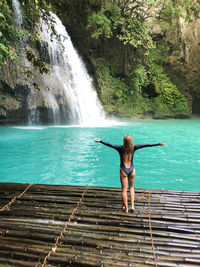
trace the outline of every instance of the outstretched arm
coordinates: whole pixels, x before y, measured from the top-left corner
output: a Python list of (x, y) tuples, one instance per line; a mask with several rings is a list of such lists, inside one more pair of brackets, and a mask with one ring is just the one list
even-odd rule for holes
[(121, 146), (119, 145), (115, 145), (105, 142), (104, 143), (101, 139), (97, 138), (93, 140), (96, 142), (99, 142), (107, 146), (117, 150), (117, 151), (120, 150)]
[(160, 142), (159, 143), (153, 144), (148, 144), (136, 145), (134, 146), (134, 150), (135, 150), (147, 147), (160, 146), (164, 146), (165, 144)]

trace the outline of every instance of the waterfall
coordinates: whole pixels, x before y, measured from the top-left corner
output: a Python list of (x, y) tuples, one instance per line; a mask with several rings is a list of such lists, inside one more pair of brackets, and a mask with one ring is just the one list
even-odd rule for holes
[(12, 0), (13, 14), (14, 20), (14, 22), (20, 29), (22, 26), (23, 21), (22, 16), (20, 4), (18, 1), (19, 0)]
[[(15, 25), (20, 29), (24, 28), (23, 27), (23, 19), (22, 15), (21, 8), (20, 4), (18, 0), (12, 0), (13, 16), (13, 20)], [(22, 55), (23, 54), (24, 54), (26, 43), (25, 37), (23, 35), (19, 30), (19, 49)]]
[[(39, 32), (41, 39), (39, 53), (43, 61), (49, 64), (52, 68), (52, 72), (39, 78), (40, 85), (42, 84), (40, 92), (36, 92), (34, 97), (33, 91), (29, 96), (29, 102), (33, 102), (33, 106), (39, 106), (39, 103), (35, 103), (42, 97), (46, 101), (46, 105), (52, 113), (48, 114), (49, 120), (51, 120), (56, 124), (63, 122), (68, 122), (72, 124), (97, 124), (103, 122), (105, 117), (104, 111), (101, 105), (96, 92), (92, 85), (93, 83), (92, 79), (87, 72), (86, 68), (82, 60), (74, 48), (70, 38), (64, 26), (60, 20), (56, 15), (51, 13), (51, 20), (54, 20), (53, 26), (56, 32), (56, 36), (52, 29), (52, 25), (47, 24), (45, 21), (41, 19), (40, 24)], [(40, 94), (40, 97), (36, 96)], [(35, 96), (35, 102), (33, 99)]]
[[(23, 64), (30, 68), (35, 75), (35, 81), (39, 86), (40, 90), (35, 89), (30, 83), (28, 87), (27, 107), (29, 111), (28, 118), (28, 124), (37, 124), (43, 122), (48, 122), (56, 124), (64, 123), (77, 124), (88, 124), (86, 125), (101, 124), (105, 118), (105, 113), (101, 105), (96, 92), (92, 85), (93, 83), (92, 79), (87, 72), (86, 68), (82, 60), (74, 48), (70, 38), (64, 26), (58, 17), (54, 14), (50, 12), (50, 19), (48, 22), (41, 18), (38, 30), (41, 40), (39, 43), (39, 47), (35, 53), (36, 55), (39, 51), (40, 58), (47, 64), (51, 66), (52, 70), (47, 74), (41, 74), (32, 67), (31, 63), (27, 61), (24, 53), (27, 42), (20, 37), (20, 41), (21, 55), (23, 59)], [(22, 29), (23, 21), (20, 4), (17, 0), (12, 0), (14, 24), (18, 27)], [(53, 24), (49, 22), (53, 20)]]

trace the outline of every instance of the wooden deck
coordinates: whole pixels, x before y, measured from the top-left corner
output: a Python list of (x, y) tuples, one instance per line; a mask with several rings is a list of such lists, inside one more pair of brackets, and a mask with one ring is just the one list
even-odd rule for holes
[[(168, 266), (189, 266), (200, 266), (200, 192), (150, 190), (136, 189), (135, 213), (124, 214), (121, 209), (121, 196), (120, 189), (114, 188), (106, 188), (71, 186), (57, 186), (51, 185), (0, 183), (0, 266), (110, 266)], [(5, 205), (11, 201), (10, 205)]]

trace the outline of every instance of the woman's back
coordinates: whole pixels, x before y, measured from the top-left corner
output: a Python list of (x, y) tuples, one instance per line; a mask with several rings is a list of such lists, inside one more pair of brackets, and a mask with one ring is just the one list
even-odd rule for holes
[(123, 161), (124, 165), (126, 168), (130, 168), (131, 164), (132, 166), (133, 153), (124, 153), (123, 157)]

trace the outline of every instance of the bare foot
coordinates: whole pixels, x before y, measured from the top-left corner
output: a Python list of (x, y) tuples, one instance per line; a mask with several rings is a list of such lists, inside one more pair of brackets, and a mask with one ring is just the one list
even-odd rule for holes
[(128, 208), (125, 208), (124, 211), (126, 213), (128, 213)]
[(130, 212), (134, 213), (134, 208), (132, 208), (131, 207)]

